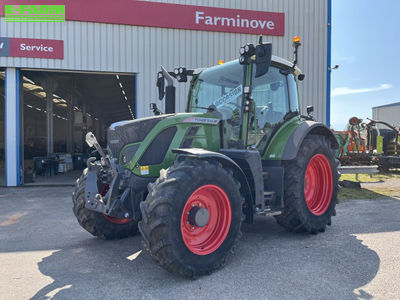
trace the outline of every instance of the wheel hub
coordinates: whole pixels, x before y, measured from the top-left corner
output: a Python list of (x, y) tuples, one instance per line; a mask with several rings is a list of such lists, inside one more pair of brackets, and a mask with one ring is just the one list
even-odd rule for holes
[(224, 241), (228, 234), (230, 228), (232, 216), (230, 201), (223, 189), (216, 185), (208, 184), (200, 187), (191, 194), (186, 203), (183, 209), (181, 217), (181, 232), (184, 243), (190, 251), (198, 255), (207, 255), (217, 250)]
[(189, 212), (188, 218), (189, 224), (194, 225), (192, 226), (202, 227), (206, 226), (208, 224), (210, 216), (209, 212), (206, 208), (202, 208), (198, 206), (194, 206)]

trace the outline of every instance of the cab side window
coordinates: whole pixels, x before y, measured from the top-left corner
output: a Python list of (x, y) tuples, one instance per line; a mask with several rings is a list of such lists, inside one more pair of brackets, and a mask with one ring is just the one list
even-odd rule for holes
[(249, 133), (249, 145), (254, 144), (261, 152), (265, 147), (267, 142), (275, 127), (278, 126), (290, 109), (288, 92), (287, 79), (286, 75), (282, 74), (277, 67), (270, 67), (268, 73), (258, 78), (253, 78), (253, 95), (255, 106), (255, 111), (252, 117)]

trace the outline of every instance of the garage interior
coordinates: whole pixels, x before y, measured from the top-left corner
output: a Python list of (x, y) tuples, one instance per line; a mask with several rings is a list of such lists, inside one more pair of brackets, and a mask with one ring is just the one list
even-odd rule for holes
[(20, 90), (22, 118), (21, 150), (21, 177), (22, 183), (26, 185), (61, 184), (72, 184), (86, 165), (86, 161), (92, 151), (85, 142), (85, 136), (88, 131), (92, 131), (96, 136), (102, 147), (106, 148), (107, 129), (110, 124), (117, 121), (135, 119), (135, 74), (102, 74), (21, 70), (21, 81)]

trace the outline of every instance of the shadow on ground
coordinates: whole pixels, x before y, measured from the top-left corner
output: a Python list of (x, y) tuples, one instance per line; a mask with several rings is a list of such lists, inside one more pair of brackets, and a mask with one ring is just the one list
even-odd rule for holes
[[(243, 225), (243, 237), (236, 249), (224, 268), (210, 275), (194, 280), (185, 279), (168, 273), (156, 265), (143, 249), (140, 235), (117, 241), (105, 241), (94, 238), (79, 227), (71, 211), (70, 188), (42, 188), (40, 193), (37, 189), (6, 189), (7, 196), (0, 196), (3, 208), (0, 212), (0, 222), (5, 221), (11, 214), (22, 214), (16, 222), (1, 227), (0, 239), (7, 242), (0, 245), (0, 253), (19, 251), (28, 251), (57, 249), (52, 255), (43, 258), (38, 267), (42, 274), (50, 277), (54, 282), (44, 287), (34, 295), (32, 299), (59, 298), (132, 298), (136, 299), (203, 298), (250, 298), (279, 299), (325, 298), (368, 299), (373, 296), (360, 289), (375, 277), (380, 265), (380, 259), (376, 252), (370, 249), (354, 236), (355, 234), (400, 231), (400, 225), (396, 211), (400, 211), (400, 200), (351, 201), (345, 202), (338, 206), (338, 216), (334, 218), (334, 224), (323, 234), (314, 235), (304, 234), (295, 234), (284, 230), (270, 217), (257, 217), (255, 225)], [(376, 212), (378, 206), (382, 216), (377, 217)]]

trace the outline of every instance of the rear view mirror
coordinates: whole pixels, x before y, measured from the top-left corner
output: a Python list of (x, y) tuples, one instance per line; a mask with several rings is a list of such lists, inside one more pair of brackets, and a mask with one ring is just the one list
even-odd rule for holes
[(162, 100), (164, 98), (165, 94), (165, 82), (164, 77), (162, 73), (163, 72), (158, 72), (157, 84), (159, 96), (159, 100)]
[(272, 44), (270, 43), (261, 43), (256, 46), (255, 51), (256, 59), (255, 57), (256, 71), (255, 77), (257, 78), (262, 76), (268, 72), (271, 61), (272, 55)]

